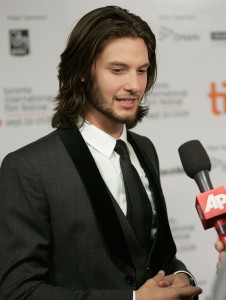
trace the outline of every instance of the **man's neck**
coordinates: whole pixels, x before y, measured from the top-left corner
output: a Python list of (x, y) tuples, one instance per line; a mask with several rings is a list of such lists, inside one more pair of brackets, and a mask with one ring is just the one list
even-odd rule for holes
[(90, 124), (91, 124), (96, 127), (108, 134), (114, 138), (117, 139), (121, 136), (123, 129), (124, 124), (114, 123), (109, 123), (109, 124), (98, 122), (93, 122), (91, 121), (93, 120), (89, 119), (84, 121)]

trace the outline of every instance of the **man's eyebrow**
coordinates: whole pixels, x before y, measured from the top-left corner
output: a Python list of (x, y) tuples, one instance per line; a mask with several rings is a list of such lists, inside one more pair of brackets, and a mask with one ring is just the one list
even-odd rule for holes
[[(117, 66), (128, 67), (128, 64), (120, 62), (121, 61), (114, 61), (110, 62), (106, 65), (110, 67), (113, 66)], [(147, 67), (147, 69), (150, 65), (150, 63), (148, 62), (138, 67), (139, 68), (143, 68)]]
[(106, 65), (111, 66), (129, 66), (127, 64), (117, 61), (113, 61), (111, 62), (110, 62)]
[(148, 62), (140, 66), (140, 68), (147, 67), (147, 69), (150, 65), (150, 63)]

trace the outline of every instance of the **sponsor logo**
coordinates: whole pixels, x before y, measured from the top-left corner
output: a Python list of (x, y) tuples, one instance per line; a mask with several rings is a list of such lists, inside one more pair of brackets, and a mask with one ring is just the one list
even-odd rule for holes
[(165, 169), (161, 169), (160, 172), (161, 176), (168, 175), (181, 174), (185, 173), (184, 172), (183, 168), (179, 167), (171, 167), (173, 168)]
[(10, 51), (11, 55), (18, 56), (22, 56), (27, 55), (30, 53), (29, 32), (28, 30), (24, 29), (23, 30), (19, 29), (9, 30), (10, 44)]
[[(215, 82), (212, 82), (210, 85), (210, 91), (208, 95), (211, 101), (211, 109), (213, 113), (213, 114), (217, 115), (226, 114), (226, 90), (222, 91), (218, 91)], [(226, 82), (223, 82), (222, 85), (223, 88), (226, 88)]]
[(216, 32), (212, 32), (211, 31), (210, 36), (213, 41), (226, 41), (226, 31), (218, 31)]
[(176, 32), (176, 31), (164, 26), (161, 26), (160, 29), (159, 40), (162, 41), (168, 39), (170, 39), (177, 42), (184, 41), (182, 42), (187, 42), (196, 41), (200, 40), (200, 36), (198, 34), (188, 33), (182, 33)]
[(207, 199), (206, 207), (205, 209), (205, 213), (207, 213), (211, 210), (213, 209), (216, 210), (221, 210), (225, 209), (224, 204), (226, 204), (226, 195), (224, 194), (220, 194), (215, 196), (212, 194), (210, 194)]

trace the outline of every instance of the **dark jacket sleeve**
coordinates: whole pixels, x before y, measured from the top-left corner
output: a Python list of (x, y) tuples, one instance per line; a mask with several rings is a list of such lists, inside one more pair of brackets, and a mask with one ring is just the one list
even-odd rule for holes
[(48, 272), (51, 260), (51, 256), (53, 245), (53, 239), (50, 221), (50, 214), (46, 195), (36, 171), (31, 165), (28, 160), (15, 153), (7, 156), (3, 161), (0, 171), (0, 238), (1, 242), (0, 253), (0, 300), (28, 299), (31, 300), (70, 300), (81, 299), (103, 300), (107, 299), (114, 300), (119, 299), (128, 300), (132, 300), (132, 291), (126, 290), (87, 290), (81, 291), (50, 285), (48, 281)]

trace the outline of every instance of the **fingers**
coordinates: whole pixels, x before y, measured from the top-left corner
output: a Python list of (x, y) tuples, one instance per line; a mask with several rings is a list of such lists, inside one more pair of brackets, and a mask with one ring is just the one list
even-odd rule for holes
[(165, 280), (165, 272), (162, 270), (160, 270), (155, 276), (147, 281), (148, 285), (151, 286), (168, 287), (171, 283), (167, 280)]
[(183, 287), (190, 286), (190, 282), (188, 276), (186, 274), (182, 273), (178, 273), (176, 274), (172, 274), (165, 276), (164, 281), (168, 282), (170, 286), (171, 285), (177, 286), (179, 287)]
[(163, 280), (163, 279), (165, 276), (165, 272), (162, 270), (160, 270), (152, 279), (154, 280), (158, 283)]
[(162, 270), (160, 270), (156, 276), (151, 279), (154, 279), (155, 280), (159, 287), (167, 287), (171, 284), (166, 280), (164, 279), (165, 277), (165, 272)]
[(217, 240), (215, 244), (215, 249), (220, 253), (224, 251), (224, 247), (222, 242), (219, 240)]
[(202, 292), (201, 288), (197, 287), (180, 287), (173, 285), (168, 286), (164, 287), (159, 287), (158, 283), (161, 282), (164, 273), (158, 273), (156, 276), (150, 279), (142, 286), (136, 291), (136, 299), (138, 300), (142, 300), (146, 299), (149, 300), (153, 299), (158, 300), (163, 300), (167, 299), (168, 300), (191, 299), (195, 296), (201, 294)]
[(170, 283), (168, 281), (164, 280), (160, 281), (158, 283), (159, 288), (160, 287), (166, 287), (170, 286)]
[(194, 297), (196, 295), (198, 295), (202, 293), (202, 289), (201, 288), (196, 286), (197, 287), (193, 286), (188, 286), (190, 287), (184, 287), (180, 288), (176, 287), (178, 295), (177, 295), (179, 300), (181, 298), (185, 298)]
[(176, 280), (178, 276), (179, 275), (172, 274), (165, 276), (165, 272), (163, 271), (159, 271), (158, 275), (157, 279), (158, 277), (158, 286), (161, 287), (167, 287), (174, 284), (174, 285), (183, 287), (188, 285), (183, 283), (181, 279), (181, 283), (179, 280)]
[(219, 260), (222, 264), (223, 262), (226, 257), (226, 252), (224, 251), (220, 253), (219, 256)]
[(226, 252), (224, 251), (220, 253), (218, 259), (218, 261), (216, 267), (217, 271), (216, 269), (216, 272), (218, 275), (222, 267), (223, 262), (226, 258)]
[(226, 257), (226, 252), (224, 251), (224, 247), (223, 243), (219, 240), (217, 240), (215, 244), (215, 249), (219, 252), (218, 261), (216, 267), (216, 272), (218, 275), (220, 271), (222, 266), (223, 261)]
[(162, 280), (158, 282), (158, 286), (161, 287), (166, 287), (172, 285), (174, 283), (176, 276), (173, 274), (165, 276)]

